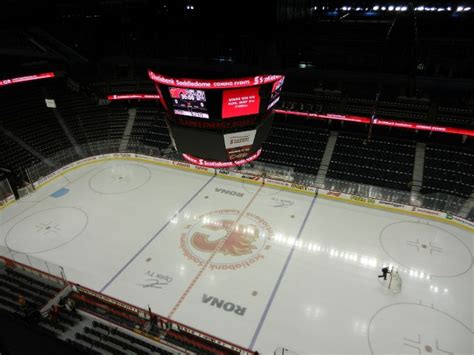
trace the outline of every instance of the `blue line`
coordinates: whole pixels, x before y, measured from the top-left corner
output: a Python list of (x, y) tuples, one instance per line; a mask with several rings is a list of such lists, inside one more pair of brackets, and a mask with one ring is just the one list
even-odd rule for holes
[(101, 293), (120, 275), (143, 251), (155, 238), (159, 236), (161, 232), (165, 229), (176, 216), (181, 213), (183, 209), (187, 207), (192, 200), (214, 179), (215, 175), (214, 175), (179, 209), (162, 227), (130, 260), (112, 277), (110, 281), (105, 284), (100, 291)]
[(281, 272), (270, 297), (260, 320), (257, 327), (252, 339), (248, 347), (248, 348), (252, 350), (258, 337), (262, 327), (264, 323), (279, 287), (294, 252), (296, 243), (299, 239), (306, 224), (311, 211), (313, 207), (316, 200), (316, 195), (312, 201), (302, 224), (296, 238), (291, 250), (287, 258), (283, 268)]

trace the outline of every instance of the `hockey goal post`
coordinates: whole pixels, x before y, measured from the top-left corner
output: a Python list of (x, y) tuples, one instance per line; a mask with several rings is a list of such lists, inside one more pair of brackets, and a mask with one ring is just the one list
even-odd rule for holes
[(29, 197), (34, 190), (34, 188), (32, 184), (28, 183), (29, 184), (26, 184), (22, 187), (18, 189), (18, 195), (20, 199), (27, 197)]
[(393, 293), (397, 293), (401, 292), (402, 285), (402, 281), (400, 276), (398, 270), (394, 270), (393, 267), (390, 272), (390, 279), (388, 285), (388, 289)]

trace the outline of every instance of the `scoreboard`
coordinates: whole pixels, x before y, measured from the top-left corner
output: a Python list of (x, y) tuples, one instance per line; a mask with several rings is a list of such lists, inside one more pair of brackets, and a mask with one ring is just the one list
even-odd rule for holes
[(284, 81), (284, 75), (264, 75), (227, 79), (200, 79), (178, 78), (163, 75), (149, 70), (149, 76), (154, 82), (161, 101), (167, 112), (167, 121), (173, 141), (177, 150), (185, 156), (189, 156), (216, 161), (239, 161), (253, 155), (258, 151), (270, 130), (273, 117), (273, 107), (279, 100)]

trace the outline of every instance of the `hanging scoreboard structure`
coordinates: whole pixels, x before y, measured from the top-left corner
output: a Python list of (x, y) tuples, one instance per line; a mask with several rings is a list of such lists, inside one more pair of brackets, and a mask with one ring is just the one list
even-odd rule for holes
[(273, 107), (278, 102), (284, 81), (284, 75), (265, 75), (227, 79), (197, 79), (175, 78), (156, 73), (149, 69), (149, 78), (154, 81), (161, 102), (167, 113), (167, 120), (172, 140), (178, 152), (182, 153), (186, 159), (202, 165), (215, 166), (225, 162), (225, 166), (241, 165), (257, 158), (262, 144), (269, 134), (273, 119)]

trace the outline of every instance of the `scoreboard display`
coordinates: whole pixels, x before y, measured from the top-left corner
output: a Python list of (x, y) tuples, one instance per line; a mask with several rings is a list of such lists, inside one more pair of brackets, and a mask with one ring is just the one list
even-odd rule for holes
[(206, 98), (205, 91), (201, 90), (190, 89), (175, 87), (170, 87), (168, 88), (171, 104), (173, 108), (173, 113), (179, 115), (194, 117), (205, 118), (209, 118), (206, 105)]
[(228, 79), (200, 79), (178, 78), (163, 75), (149, 70), (149, 78), (154, 81), (160, 100), (167, 112), (167, 121), (173, 141), (177, 150), (181, 153), (205, 159), (221, 161), (234, 161), (244, 159), (258, 151), (270, 130), (272, 119), (272, 109), (279, 100), (285, 77), (281, 75), (262, 75)]

